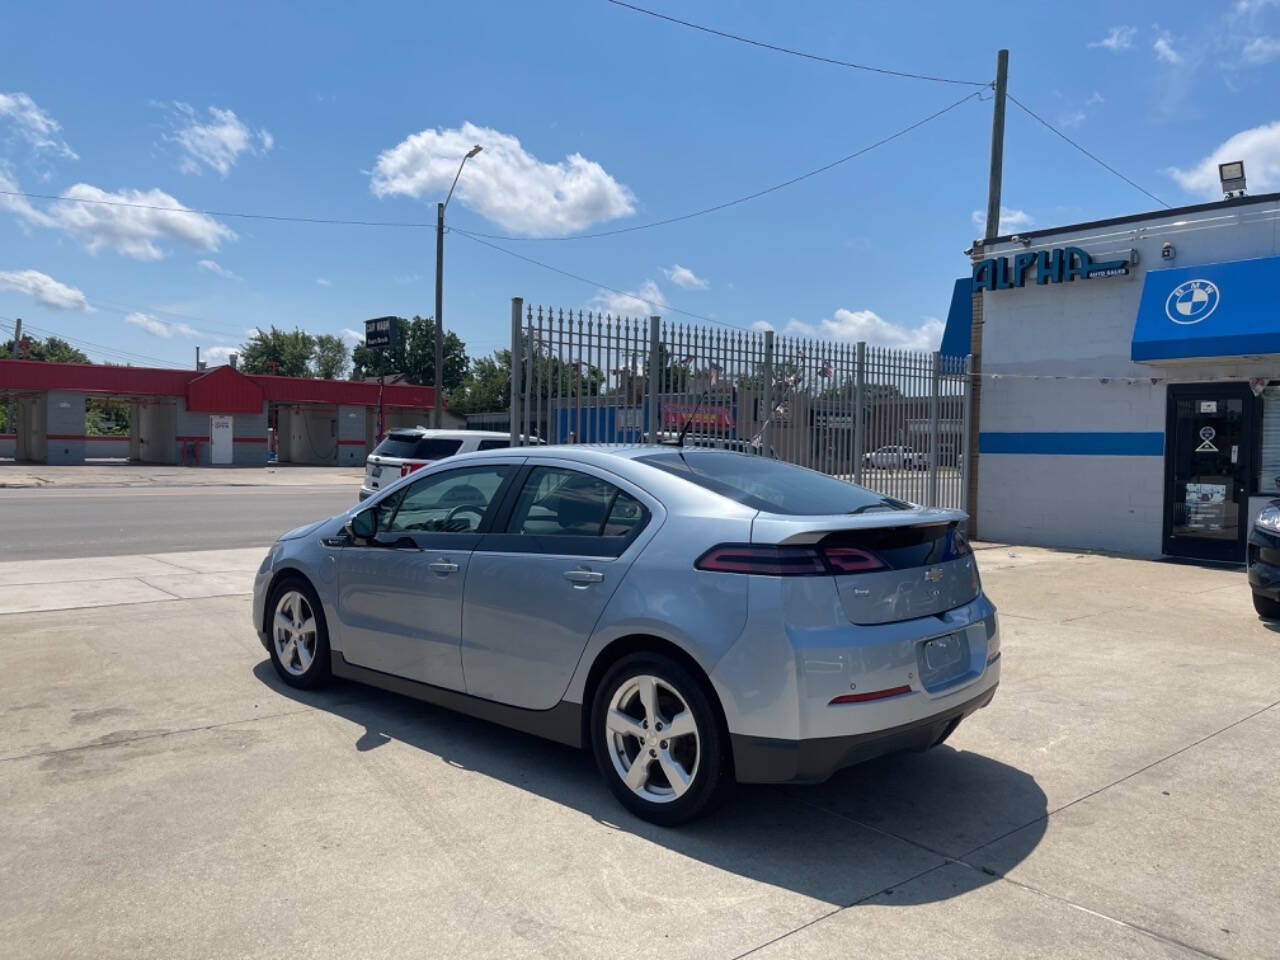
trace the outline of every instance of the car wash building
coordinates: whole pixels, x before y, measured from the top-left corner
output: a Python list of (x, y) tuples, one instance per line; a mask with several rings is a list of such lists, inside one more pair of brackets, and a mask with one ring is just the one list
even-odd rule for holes
[(1128, 553), (1243, 562), (1250, 521), (1271, 497), (1280, 495), (1280, 194), (1269, 194), (1033, 231), (977, 243), (972, 250), (970, 351), (974, 354), (976, 462), (971, 461), (976, 528), (982, 539)]
[[(15, 411), (13, 432), (0, 435), (0, 457), (50, 464), (77, 464), (96, 459), (121, 459), (155, 464), (260, 466), (272, 459), (284, 463), (345, 466), (361, 465), (377, 443), (380, 403), (386, 429), (428, 423), (435, 398), (432, 387), (316, 379), (247, 374), (229, 366), (190, 370), (0, 359), (0, 401)], [(86, 405), (91, 397), (110, 397), (129, 402), (129, 435), (95, 436), (86, 432)]]

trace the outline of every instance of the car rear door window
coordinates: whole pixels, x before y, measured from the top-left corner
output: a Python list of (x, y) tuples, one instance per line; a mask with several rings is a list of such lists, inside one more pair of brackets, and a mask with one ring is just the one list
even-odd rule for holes
[(535, 467), (530, 472), (515, 502), (506, 530), (507, 540), (528, 543), (524, 548), (540, 552), (558, 552), (617, 556), (646, 523), (649, 513), (638, 500), (603, 479), (573, 470), (553, 467)]
[(507, 464), (446, 471), (426, 476), (409, 486), (399, 502), (399, 507), (386, 525), (379, 523), (379, 532), (391, 534), (435, 533), (474, 533), (493, 503), (495, 496), (512, 467)]
[(477, 450), (504, 449), (509, 448), (510, 444), (509, 440), (492, 439), (480, 441)]

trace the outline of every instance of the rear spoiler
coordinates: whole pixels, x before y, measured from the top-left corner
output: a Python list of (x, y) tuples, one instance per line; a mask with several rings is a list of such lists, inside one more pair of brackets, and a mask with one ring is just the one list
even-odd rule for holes
[(969, 516), (962, 510), (938, 508), (916, 508), (909, 510), (886, 510), (857, 515), (844, 514), (803, 517), (760, 512), (752, 522), (751, 543), (782, 544), (814, 544), (833, 532), (902, 527), (942, 525), (967, 522)]

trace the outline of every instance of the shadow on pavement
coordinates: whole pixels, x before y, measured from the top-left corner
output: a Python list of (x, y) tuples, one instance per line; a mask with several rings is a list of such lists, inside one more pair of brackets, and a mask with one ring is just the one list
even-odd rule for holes
[[(660, 828), (635, 818), (618, 805), (601, 780), (588, 753), (347, 680), (312, 692), (284, 686), (266, 659), (252, 671), (260, 681), (281, 695), (364, 727), (351, 744), (355, 751), (375, 750), (393, 739), (456, 767), (474, 771), (584, 813), (602, 824), (635, 835), (715, 867), (834, 904), (847, 905), (879, 892), (887, 882), (901, 881), (1007, 835), (1001, 859), (1009, 868), (1026, 857), (1038, 844), (1045, 831), (1046, 797), (1029, 774), (990, 758), (944, 745), (926, 753), (892, 756), (840, 772), (824, 785), (784, 787), (741, 785), (717, 813), (679, 829)], [(913, 884), (894, 891), (894, 904), (934, 901), (960, 895), (997, 878), (975, 870), (974, 879), (961, 885)]]

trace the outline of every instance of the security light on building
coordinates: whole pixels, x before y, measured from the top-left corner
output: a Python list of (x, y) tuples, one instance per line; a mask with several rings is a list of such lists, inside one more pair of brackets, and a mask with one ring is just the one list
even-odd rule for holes
[(1245, 196), (1246, 182), (1243, 162), (1239, 161), (1218, 164), (1220, 180), (1225, 200), (1237, 196)]

